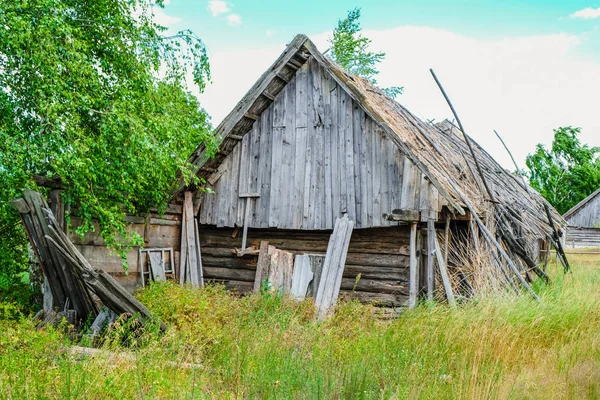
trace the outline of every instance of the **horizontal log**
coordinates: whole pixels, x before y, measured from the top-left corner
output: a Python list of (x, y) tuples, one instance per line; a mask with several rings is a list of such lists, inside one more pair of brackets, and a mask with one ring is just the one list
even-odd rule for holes
[(253, 282), (256, 274), (256, 270), (227, 268), (215, 267), (203, 266), (203, 273), (205, 279), (232, 280)]
[[(270, 239), (269, 237), (268, 242), (278, 248), (300, 254), (326, 254), (327, 242), (315, 241), (306, 241), (298, 239)], [(355, 253), (372, 253), (392, 255), (400, 255), (409, 256), (409, 250), (408, 245), (402, 245), (395, 243), (382, 242), (378, 243), (373, 242), (369, 243), (351, 242), (348, 252)], [(203, 251), (210, 255), (227, 256), (231, 253), (231, 249), (240, 248), (241, 238), (214, 237), (201, 235), (200, 239)], [(256, 240), (250, 236), (249, 241), (250, 246), (258, 247), (261, 240)]]
[(359, 279), (357, 283), (355, 279), (342, 278), (341, 289), (351, 291), (353, 290), (366, 292), (377, 293), (400, 294), (408, 296), (408, 282), (402, 284), (397, 281), (385, 281), (375, 280)]

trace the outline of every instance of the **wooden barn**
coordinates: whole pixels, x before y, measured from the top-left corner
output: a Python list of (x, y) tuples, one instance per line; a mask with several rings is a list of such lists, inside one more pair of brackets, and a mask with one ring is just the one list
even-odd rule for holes
[[(544, 199), (517, 177), (503, 169), (488, 153), (449, 124), (435, 124), (423, 122), (366, 80), (347, 73), (320, 52), (306, 36), (298, 35), (216, 129), (222, 141), (215, 158), (207, 158), (201, 145), (189, 159), (207, 184), (202, 189), (180, 185), (166, 214), (129, 217), (133, 228), (145, 238), (147, 249), (173, 249), (165, 257), (176, 273), (190, 240), (199, 244), (203, 281), (223, 282), (227, 288), (243, 293), (253, 290), (258, 259), (256, 250), (263, 242), (294, 254), (325, 254), (336, 219), (346, 215), (354, 224), (341, 283), (341, 294), (385, 306), (405, 306), (410, 292), (423, 294), (440, 279), (433, 271), (436, 236), (456, 290), (478, 286), (465, 264), (468, 249), (492, 249), (489, 260), (503, 280), (516, 287), (538, 272), (536, 250), (539, 241), (554, 238), (564, 221), (551, 206), (546, 213)], [(130, 273), (124, 274), (117, 256), (109, 256), (101, 240), (92, 232), (82, 239), (71, 236), (91, 264), (109, 271), (130, 289), (141, 284), (142, 252), (135, 250), (128, 254)], [(411, 263), (419, 279), (411, 285)], [(193, 202), (193, 209), (184, 204), (184, 195)], [(181, 231), (182, 219), (191, 222)]]
[(566, 221), (568, 225), (565, 243), (567, 247), (579, 248), (588, 247), (600, 247), (600, 189), (598, 189), (580, 202), (564, 214), (563, 217)]

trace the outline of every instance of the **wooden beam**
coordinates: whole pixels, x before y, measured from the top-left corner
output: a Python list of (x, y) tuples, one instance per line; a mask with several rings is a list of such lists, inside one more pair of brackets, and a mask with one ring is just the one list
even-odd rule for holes
[(435, 246), (434, 241), (436, 237), (434, 221), (431, 217), (427, 222), (427, 237), (428, 243), (427, 250), (428, 248), (427, 269), (427, 298), (430, 302), (434, 300), (435, 279), (434, 260)]
[(233, 135), (233, 134), (228, 136), (228, 139), (232, 139), (233, 140), (239, 141), (243, 140), (243, 136), (237, 135)]
[(450, 235), (450, 217), (449, 213), (446, 217), (446, 221), (444, 235), (445, 235), (444, 250), (444, 262), (447, 266), (448, 262), (449, 247)]
[(262, 96), (273, 102), (274, 100), (275, 102), (275, 96), (274, 96), (271, 94), (267, 92), (264, 92), (263, 91)]
[(279, 72), (276, 74), (277, 78), (278, 78), (285, 82), (287, 84), (291, 80), (286, 77), (280, 72)]
[(248, 112), (247, 111), (244, 115), (245, 118), (251, 119), (255, 121), (259, 119), (259, 116), (256, 115), (252, 113)]
[(439, 268), (446, 294), (448, 302), (451, 307), (455, 307), (456, 305), (451, 285), (442, 253), (440, 247), (439, 243), (436, 236), (434, 236), (434, 242), (435, 252), (437, 259)]
[(408, 307), (412, 308), (416, 307), (418, 290), (417, 259), (416, 237), (417, 231), (417, 223), (413, 222), (411, 225), (410, 238), (410, 264), (409, 287), (409, 294)]
[(386, 214), (388, 213), (382, 215), (383, 219), (389, 221), (408, 222), (419, 221), (420, 217), (420, 213), (419, 210), (409, 209), (394, 209), (391, 214)]

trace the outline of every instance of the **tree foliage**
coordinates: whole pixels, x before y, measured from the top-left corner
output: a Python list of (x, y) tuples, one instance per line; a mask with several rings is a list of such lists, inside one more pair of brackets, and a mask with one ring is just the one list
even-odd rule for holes
[(578, 137), (581, 129), (568, 126), (554, 130), (554, 137), (551, 148), (547, 150), (543, 145), (538, 144), (534, 153), (527, 156), (526, 161), (528, 179), (532, 187), (542, 194), (560, 213), (564, 213), (594, 191), (600, 187), (600, 147), (590, 147), (581, 143)]
[[(372, 83), (377, 84), (376, 77), (379, 73), (377, 66), (385, 57), (385, 53), (381, 52), (378, 53), (369, 51), (369, 47), (372, 41), (368, 38), (361, 35), (362, 28), (359, 21), (361, 14), (361, 8), (355, 8), (347, 13), (347, 17), (338, 21), (337, 27), (334, 29), (333, 36), (329, 41), (331, 45), (331, 58), (343, 68), (350, 73), (363, 77)], [(393, 98), (402, 93), (404, 87), (398, 87), (397, 86), (382, 89), (389, 97)]]
[[(24, 189), (35, 187), (31, 177), (35, 174), (60, 178), (64, 185), (65, 200), (82, 222), (78, 233), (97, 229), (111, 248), (121, 253), (141, 238), (127, 232), (123, 218), (126, 212), (135, 213), (153, 206), (164, 207), (177, 170), (182, 170), (187, 180), (194, 179), (186, 159), (198, 143), (205, 143), (210, 150), (215, 148), (209, 118), (190, 91), (187, 82), (191, 80), (202, 90), (210, 79), (209, 63), (203, 42), (189, 30), (168, 36), (167, 29), (154, 22), (154, 8), (163, 6), (162, 0), (151, 3), (146, 0), (0, 0), (0, 163), (0, 267), (0, 273), (19, 269), (26, 255), (22, 250), (25, 238), (16, 213), (7, 203)], [(94, 218), (100, 223), (96, 228), (93, 223)]]

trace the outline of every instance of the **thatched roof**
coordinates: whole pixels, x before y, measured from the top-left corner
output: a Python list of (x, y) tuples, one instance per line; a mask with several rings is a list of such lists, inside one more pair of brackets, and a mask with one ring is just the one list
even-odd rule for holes
[[(330, 59), (319, 52), (313, 42), (303, 35), (297, 35), (275, 62), (260, 78), (217, 128), (216, 132), (222, 139), (220, 150), (214, 159), (206, 159), (203, 146), (198, 146), (189, 161), (198, 168), (198, 175), (206, 179), (229, 153), (238, 142), (240, 137), (249, 131), (257, 117), (266, 109), (276, 95), (294, 75), (296, 70), (310, 57), (314, 57), (363, 109), (374, 121), (378, 122), (386, 134), (427, 177), (456, 213), (464, 214), (468, 202), (480, 216), (493, 208), (484, 191), (481, 179), (476, 170), (474, 160), (463, 137), (449, 123), (441, 126), (422, 121), (365, 79), (348, 73)], [(541, 238), (552, 233), (544, 209), (545, 200), (519, 177), (502, 168), (484, 149), (471, 140), (477, 158), (482, 168), (485, 179), (493, 192), (496, 201), (509, 209), (516, 217), (527, 236)], [(561, 226), (565, 224), (560, 214), (550, 207), (555, 222)]]

